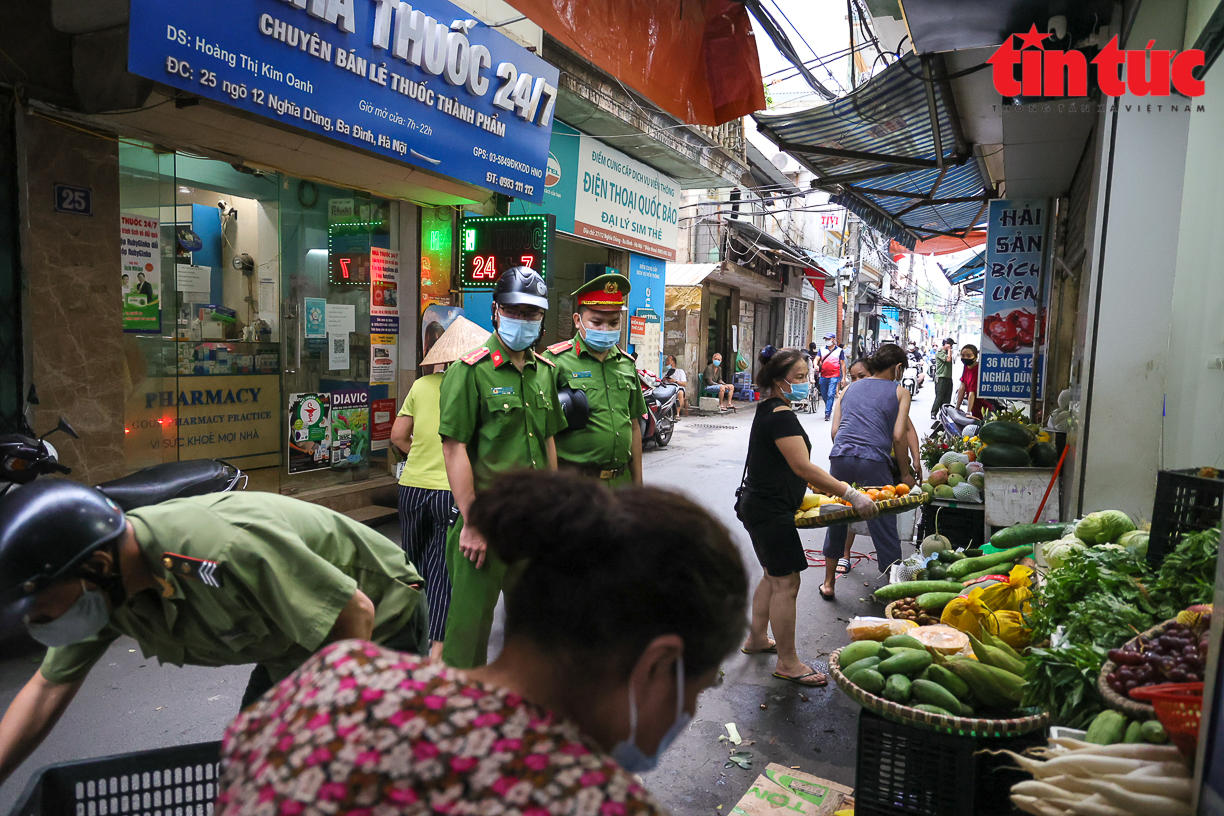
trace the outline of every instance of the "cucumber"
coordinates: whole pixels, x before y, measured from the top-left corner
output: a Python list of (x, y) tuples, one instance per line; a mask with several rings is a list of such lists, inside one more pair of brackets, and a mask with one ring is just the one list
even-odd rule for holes
[(881, 662), (879, 657), (869, 657), (858, 661), (843, 672), (844, 676), (853, 681), (854, 677), (860, 672), (867, 669), (874, 669)]
[(978, 438), (989, 446), (995, 444), (1003, 444), (1025, 448), (1034, 443), (1034, 435), (1028, 428), (1018, 423), (1002, 421), (993, 421), (982, 424), (977, 433)]
[(977, 461), (987, 468), (996, 467), (1031, 467), (1031, 460), (1028, 452), (1025, 447), (999, 443), (994, 443), (980, 449), (977, 454)]
[(933, 663), (933, 658), (930, 652), (907, 649), (882, 661), (877, 668), (880, 674), (889, 675), (899, 673), (914, 677)]
[(927, 713), (950, 717), (957, 716), (957, 715), (939, 706), (924, 703), (922, 704), (914, 705), (913, 708)]
[(1063, 522), (1052, 522), (1054, 523), (1018, 524), (999, 531), (992, 536), (989, 543), (993, 546), (1002, 550), (1023, 545), (1057, 540), (1062, 537), (1062, 532), (1067, 524)]
[(931, 681), (918, 679), (912, 683), (912, 693), (915, 699), (923, 703), (934, 705), (949, 711), (961, 713), (961, 703), (950, 691), (939, 684)]
[(959, 593), (949, 593), (934, 592), (932, 593), (925, 593), (917, 597), (917, 603), (920, 609), (927, 611), (941, 609), (945, 606), (952, 600), (957, 597)]
[[(877, 601), (887, 603), (909, 597), (914, 597), (929, 592), (956, 592), (962, 588), (958, 581), (910, 581), (891, 584), (875, 591), (874, 596)], [(948, 567), (949, 571), (973, 559), (966, 559)]]
[(1113, 710), (1106, 710), (1099, 713), (1089, 726), (1084, 741), (1100, 745), (1109, 745), (1121, 742), (1124, 736), (1127, 722), (1126, 716), (1120, 712)]
[(950, 550), (943, 550), (938, 552), (937, 557), (939, 561), (945, 564), (951, 564), (964, 558), (967, 557), (962, 553)]
[[(981, 556), (976, 558), (967, 558), (948, 567), (948, 577), (960, 580), (965, 576), (1012, 561), (1032, 554), (1033, 548), (1030, 544), (1011, 548), (994, 554)], [(934, 589), (926, 591), (955, 591), (951, 589), (939, 590)]]
[(881, 693), (885, 687), (886, 681), (883, 675), (873, 669), (867, 669), (860, 672), (855, 675), (855, 685), (869, 693), (877, 695)]
[(947, 577), (947, 564), (937, 562), (932, 564), (925, 571), (925, 575), (921, 575), (922, 571), (920, 570), (917, 576), (921, 580), (945, 580)]
[(965, 556), (970, 558), (974, 557), (978, 557), (984, 554), (983, 550), (980, 548), (967, 548), (963, 551)]
[(884, 690), (882, 696), (886, 699), (901, 704), (908, 703), (911, 697), (911, 682), (908, 678), (901, 674), (894, 674), (887, 678)]
[(839, 662), (843, 671), (861, 659), (877, 656), (881, 647), (880, 642), (869, 640), (854, 642), (843, 648), (839, 654)]
[(925, 646), (919, 641), (908, 635), (900, 634), (891, 636), (883, 642), (884, 647), (891, 649), (896, 648), (905, 648), (919, 650), (925, 650)]
[(937, 683), (946, 689), (962, 702), (969, 697), (969, 688), (966, 682), (945, 667), (938, 665), (932, 665), (923, 672), (922, 679)]
[(1154, 744), (1163, 744), (1168, 742), (1169, 738), (1162, 724), (1157, 720), (1148, 720), (1142, 724), (1141, 731), (1144, 739), (1148, 742)]
[(1143, 722), (1136, 720), (1130, 722), (1126, 729), (1123, 740), (1124, 743), (1130, 744), (1143, 742), (1142, 729)]

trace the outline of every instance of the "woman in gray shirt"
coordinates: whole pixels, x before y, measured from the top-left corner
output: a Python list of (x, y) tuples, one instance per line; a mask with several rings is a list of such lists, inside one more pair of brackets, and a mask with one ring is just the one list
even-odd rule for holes
[[(897, 345), (885, 344), (865, 362), (871, 375), (848, 386), (835, 406), (832, 420), (834, 441), (830, 456), (830, 475), (859, 487), (876, 487), (893, 483), (892, 465), (894, 449), (905, 451), (908, 446), (908, 417), (911, 398), (909, 392), (897, 383), (907, 363), (906, 353)], [(895, 515), (882, 515), (867, 522), (876, 549), (879, 572), (883, 573), (902, 556)], [(834, 525), (827, 530), (824, 551), (827, 572), (819, 593), (830, 601), (834, 595), (837, 560), (843, 557), (847, 534), (847, 525)], [(898, 458), (901, 481), (911, 487), (916, 483), (907, 455)]]

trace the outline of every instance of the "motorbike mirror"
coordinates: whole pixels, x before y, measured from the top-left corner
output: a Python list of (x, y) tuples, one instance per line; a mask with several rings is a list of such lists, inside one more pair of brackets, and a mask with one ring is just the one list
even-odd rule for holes
[(31, 384), (27, 393), (26, 402), (31, 405), (36, 405), (40, 404), (35, 385)]
[(52, 434), (56, 432), (62, 432), (74, 439), (80, 439), (78, 434), (63, 416), (60, 416), (56, 427), (39, 438), (44, 439)]

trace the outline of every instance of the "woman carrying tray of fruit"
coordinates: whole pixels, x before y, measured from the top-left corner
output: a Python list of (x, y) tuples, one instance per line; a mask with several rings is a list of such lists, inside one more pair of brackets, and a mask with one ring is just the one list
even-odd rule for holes
[[(834, 443), (830, 453), (830, 473), (837, 478), (859, 485), (885, 485), (893, 482), (891, 468), (894, 450), (901, 452), (908, 449), (910, 393), (897, 382), (907, 363), (905, 351), (893, 344), (885, 344), (865, 362), (871, 375), (851, 384), (835, 405), (833, 420)], [(878, 566), (881, 574), (902, 557), (895, 515), (886, 515), (867, 521), (876, 550)], [(825, 580), (819, 591), (824, 599), (833, 600), (837, 562), (844, 556), (847, 531), (846, 525), (833, 525), (827, 531), (824, 552), (826, 567)], [(901, 482), (912, 488), (917, 477), (911, 471), (910, 456), (897, 456)]]
[[(753, 595), (751, 633), (742, 650), (746, 654), (778, 653), (774, 677), (809, 686), (825, 685), (827, 677), (800, 661), (795, 648), (796, 600), (800, 585), (800, 574), (808, 565), (794, 520), (809, 484), (832, 495), (843, 496), (866, 519), (879, 512), (874, 502), (851, 486), (829, 475), (810, 461), (811, 444), (792, 408), (790, 402), (808, 397), (808, 363), (798, 349), (777, 350), (767, 345), (760, 355), (761, 370), (758, 375), (758, 388), (769, 396), (758, 405), (751, 430), (743, 485), (736, 511), (751, 538), (755, 552), (765, 572)], [(768, 629), (771, 625), (776, 643), (768, 639)]]

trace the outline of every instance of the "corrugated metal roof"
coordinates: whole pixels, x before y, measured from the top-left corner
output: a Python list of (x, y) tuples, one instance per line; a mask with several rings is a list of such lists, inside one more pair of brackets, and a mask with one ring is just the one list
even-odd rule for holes
[(720, 265), (719, 263), (685, 264), (677, 264), (669, 262), (666, 266), (665, 286), (693, 286), (700, 285), (703, 281), (717, 270)]
[(949, 283), (955, 285), (976, 281), (984, 276), (985, 256), (985, 250), (977, 253), (956, 266), (943, 270)]
[(829, 104), (797, 113), (753, 114), (760, 131), (823, 179), (851, 178), (842, 183), (831, 181), (829, 186), (840, 191), (830, 202), (846, 206), (874, 227), (912, 249), (917, 238), (972, 227), (982, 212), (982, 202), (958, 200), (984, 196), (986, 189), (969, 145), (958, 143), (958, 131), (939, 82), (932, 83), (944, 168), (936, 167), (939, 153), (930, 114), (928, 86), (919, 57), (910, 53), (852, 93)]

